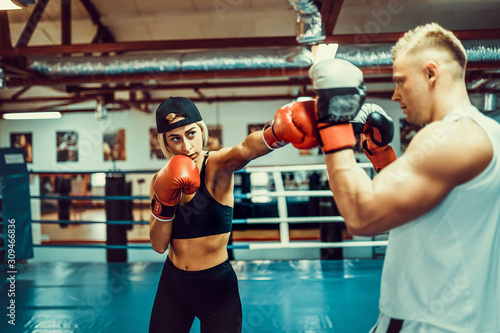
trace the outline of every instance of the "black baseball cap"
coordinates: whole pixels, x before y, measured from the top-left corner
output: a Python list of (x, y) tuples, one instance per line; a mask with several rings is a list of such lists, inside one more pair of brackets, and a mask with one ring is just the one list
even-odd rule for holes
[[(157, 132), (162, 133), (170, 131), (176, 128), (200, 121), (202, 121), (201, 115), (198, 109), (194, 103), (190, 99), (183, 97), (171, 97), (160, 104), (156, 111), (156, 116)], [(181, 120), (174, 123), (170, 123), (166, 118), (169, 113), (176, 113), (185, 117)]]

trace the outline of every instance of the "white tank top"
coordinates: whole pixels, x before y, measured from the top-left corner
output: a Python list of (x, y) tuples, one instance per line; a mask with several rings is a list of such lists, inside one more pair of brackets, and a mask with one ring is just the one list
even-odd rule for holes
[(437, 326), (435, 332), (445, 331), (475, 333), (500, 333), (500, 136), (500, 124), (480, 113), (475, 107), (456, 109), (449, 113), (443, 121), (454, 121), (462, 117), (468, 117), (475, 121), (489, 137), (493, 147), (493, 157), (487, 168), (470, 181), (454, 188), (437, 207), (415, 220), (391, 230), (382, 275), (380, 304), (380, 312), (394, 318), (422, 322)]

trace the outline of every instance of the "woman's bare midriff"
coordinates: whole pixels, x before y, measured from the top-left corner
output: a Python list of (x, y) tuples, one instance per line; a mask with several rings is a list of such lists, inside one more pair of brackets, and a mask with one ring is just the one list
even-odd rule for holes
[(228, 259), (227, 245), (229, 240), (230, 233), (223, 233), (225, 234), (214, 235), (189, 239), (172, 239), (170, 245), (168, 252), (168, 256), (172, 262), (177, 268), (188, 271), (197, 271), (207, 269), (215, 266), (223, 262)]

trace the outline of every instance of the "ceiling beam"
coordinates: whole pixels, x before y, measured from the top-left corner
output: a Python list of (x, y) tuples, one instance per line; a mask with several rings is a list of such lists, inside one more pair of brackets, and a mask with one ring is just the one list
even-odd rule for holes
[(173, 90), (194, 90), (202, 98), (201, 89), (234, 88), (269, 87), (284, 87), (310, 85), (310, 78), (303, 78), (301, 79), (263, 81), (259, 81), (213, 82), (215, 83), (202, 82), (175, 84), (149, 85), (124, 86), (112, 87), (107, 86), (100, 88), (90, 88), (74, 86), (68, 87), (67, 93), (76, 93), (79, 97), (70, 96), (66, 97), (34, 97), (19, 99), (8, 99), (0, 100), (2, 104), (11, 104), (34, 103), (74, 100), (76, 102), (80, 102), (84, 99), (91, 100), (100, 95), (107, 94), (111, 94), (117, 91), (135, 91), (139, 90), (150, 91)]
[[(279, 100), (284, 100), (291, 101), (295, 99), (299, 96), (291, 94), (284, 94), (264, 95), (261, 94), (257, 95), (220, 96), (211, 97), (203, 96), (193, 96), (189, 97), (194, 103), (206, 102), (204, 103), (225, 102), (248, 101), (266, 101), (270, 100), (274, 101)], [(0, 115), (5, 113), (28, 112), (38, 112), (47, 110), (58, 111), (62, 113), (79, 112), (95, 112), (95, 108), (69, 108), (59, 109), (57, 108), (83, 102), (87, 100), (92, 100), (89, 98), (80, 98), (82, 99), (62, 100), (64, 99), (56, 100), (61, 102), (48, 106), (40, 106), (34, 109), (10, 110), (0, 110)], [(368, 98), (379, 98), (390, 99), (393, 93), (393, 90), (371, 90), (367, 92)], [(151, 98), (142, 102), (144, 103), (153, 104), (159, 104), (165, 100), (165, 98)], [(119, 107), (115, 107), (111, 106), (107, 107), (107, 111), (113, 111), (128, 110), (123, 105)], [(309, 96), (314, 97), (315, 93), (311, 90), (307, 90), (299, 94), (302, 96)], [(476, 93), (478, 92), (468, 88), (468, 93)], [(129, 109), (133, 108), (131, 105)]]
[(71, 45), (71, 1), (62, 1), (61, 4), (61, 37), (62, 45)]
[[(307, 77), (301, 78), (294, 78), (283, 80), (248, 81), (205, 82), (197, 82), (181, 83), (165, 84), (149, 85), (151, 84), (139, 85), (121, 86), (93, 88), (88, 87), (74, 86), (68, 87), (66, 91), (69, 93), (76, 93), (82, 96), (89, 95), (96, 95), (106, 93), (113, 93), (117, 91), (129, 91), (140, 90), (151, 91), (174, 90), (209, 89), (232, 88), (272, 87), (293, 87), (311, 85), (311, 80)], [(383, 76), (381, 77), (365, 77), (364, 82), (368, 84), (379, 83), (393, 83), (392, 76)]]
[(288, 37), (262, 37), (248, 38), (198, 39), (180, 40), (142, 41), (124, 42), (93, 44), (74, 44), (70, 46), (59, 45), (37, 46), (18, 48), (4, 49), (0, 49), (0, 56), (26, 56), (55, 54), (76, 53), (92, 53), (115, 52), (149, 51), (181, 50), (234, 48), (247, 47), (269, 47), (292, 46), (297, 46), (296, 36)]
[(168, 90), (199, 89), (237, 88), (264, 87), (279, 87), (300, 86), (306, 84), (310, 84), (310, 78), (291, 78), (282, 80), (244, 81), (207, 82), (174, 83), (170, 84), (134, 84), (126, 86), (124, 85), (112, 87), (91, 88), (89, 87), (71, 86), (66, 89), (68, 93), (88, 94), (107, 93), (111, 93), (117, 91), (152, 90), (150, 91)]
[(93, 44), (101, 42), (108, 43), (113, 43), (116, 41), (115, 38), (108, 28), (102, 23), (101, 19), (101, 15), (91, 0), (80, 0), (81, 4), (84, 6), (92, 21), (98, 27), (96, 35), (92, 41)]
[[(25, 69), (26, 65), (24, 59), (22, 58), (11, 58), (9, 59), (5, 59), (5, 61), (0, 61), (0, 66), (6, 71), (8, 76), (15, 75), (19, 75), (23, 77), (32, 78), (40, 78), (41, 76), (35, 73), (29, 71)], [(10, 80), (10, 78), (7, 79)]]
[(104, 37), (107, 33), (107, 28), (105, 31), (105, 28), (98, 27), (98, 28), (91, 42), (91, 44), (96, 44), (100, 42), (104, 39), (105, 39)]
[(342, 7), (344, 0), (324, 0), (322, 3), (320, 12), (321, 14), (325, 29), (325, 33), (328, 37), (332, 35), (339, 16), (340, 11)]
[[(260, 48), (283, 47), (290, 47), (298, 45), (295, 36), (287, 36), (283, 37), (259, 37), (237, 38), (200, 39), (178, 40), (164, 40), (142, 41), (89, 44), (57, 45), (5, 48), (0, 48), (0, 56), (5, 57), (61, 54), (74, 53), (94, 53), (117, 52), (148, 51), (159, 51), (202, 50), (238, 48)], [(369, 35), (350, 34), (346, 35), (332, 35), (326, 37), (325, 43), (353, 44), (366, 43), (370, 44), (385, 43), (395, 43), (405, 32), (396, 32), (394, 33), (379, 33), (373, 36)], [(480, 39), (498, 39), (500, 35), (500, 29), (488, 29), (484, 30), (468, 30), (454, 31), (461, 40)]]
[[(59, 103), (41, 106), (36, 107), (32, 107), (28, 109), (24, 109), (21, 111), (17, 111), (20, 112), (34, 112), (53, 111), (60, 111), (56, 109), (59, 107), (63, 107), (74, 104), (79, 103), (78, 101), (74, 100), (68, 100)], [(12, 111), (3, 111), (6, 112), (14, 112)]]
[(16, 48), (22, 48), (27, 46), (42, 16), (47, 4), (49, 0), (39, 0), (36, 5), (29, 18), (16, 44)]
[[(258, 94), (260, 95), (250, 95), (228, 96), (202, 97), (188, 97), (194, 102), (205, 102), (209, 103), (218, 102), (224, 102), (247, 101), (256, 101), (279, 100), (293, 100), (300, 96), (289, 94), (265, 95)], [(147, 101), (151, 104), (159, 104), (165, 100), (165, 98), (154, 98)]]
[(91, 100), (95, 98), (93, 97), (88, 97), (90, 96), (82, 97), (73, 97), (75, 96), (63, 97), (56, 96), (52, 97), (32, 97), (20, 99), (1, 100), (2, 104), (12, 104), (35, 103), (58, 102), (62, 102), (67, 101), (73, 103), (79, 103), (87, 100)]
[[(252, 101), (282, 100), (295, 100), (298, 96), (287, 94), (264, 95), (260, 94), (258, 95), (245, 95), (233, 96), (197, 97), (193, 96), (189, 98), (194, 102), (204, 102), (208, 103), (219, 102)], [(59, 103), (48, 106), (40, 106), (35, 109), (10, 110), (0, 110), (0, 114), (5, 113), (28, 112), (36, 112), (48, 110), (62, 112), (95, 112), (95, 108), (75, 109), (66, 108), (62, 109), (56, 109), (59, 107), (67, 106), (71, 104), (79, 103), (90, 99), (75, 100), (68, 100), (59, 102)], [(152, 104), (159, 104), (165, 100), (165, 98), (152, 98), (142, 102)], [(307, 92), (313, 97), (313, 91)], [(107, 108), (108, 112), (112, 108)], [(123, 108), (119, 108), (119, 110), (123, 110)]]
[(12, 48), (12, 44), (10, 31), (9, 20), (8, 16), (7, 11), (0, 11), (0, 46), (2, 48)]
[(19, 96), (20, 96), (26, 92), (30, 89), (32, 88), (30, 87), (25, 87), (23, 88), (19, 91), (15, 93), (15, 94), (11, 96), (11, 100), (17, 100)]

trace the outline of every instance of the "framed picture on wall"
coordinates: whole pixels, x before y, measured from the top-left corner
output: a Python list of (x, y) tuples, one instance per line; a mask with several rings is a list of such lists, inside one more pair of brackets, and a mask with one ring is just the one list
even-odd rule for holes
[(266, 124), (262, 123), (260, 124), (249, 124), (248, 127), (248, 134), (250, 134), (256, 131), (262, 130), (265, 125)]
[(10, 146), (13, 147), (17, 148), (21, 148), (25, 151), (24, 152), (26, 163), (32, 163), (33, 161), (32, 134), (31, 132), (27, 132), (25, 133), (11, 133), (10, 136)]
[(78, 133), (75, 131), (57, 131), (56, 134), (56, 142), (57, 162), (78, 161)]
[(104, 161), (126, 161), (126, 150), (125, 129), (120, 129), (115, 131), (111, 131), (103, 133), (103, 155)]
[(217, 151), (222, 148), (222, 126), (220, 125), (207, 125), (209, 133), (207, 146), (204, 148), (208, 151)]
[(149, 129), (149, 137), (150, 155), (150, 159), (153, 160), (162, 160), (166, 159), (161, 149), (160, 144), (158, 140), (157, 129), (153, 127)]
[(400, 118), (400, 131), (401, 151), (403, 152), (405, 151), (408, 145), (413, 138), (416, 134), (423, 126), (424, 125), (418, 125), (410, 124), (406, 119), (402, 118), (401, 120)]

